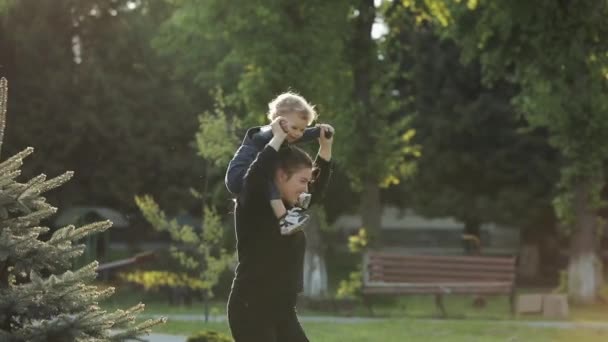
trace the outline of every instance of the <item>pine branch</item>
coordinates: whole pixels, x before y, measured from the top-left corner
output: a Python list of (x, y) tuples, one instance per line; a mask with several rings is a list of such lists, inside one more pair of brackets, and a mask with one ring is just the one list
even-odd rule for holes
[(23, 164), (23, 159), (33, 153), (34, 149), (31, 147), (29, 147), (18, 153), (1, 163), (0, 164), (0, 174), (4, 174), (20, 169)]
[(74, 173), (73, 171), (68, 171), (63, 174), (48, 180), (48, 181), (44, 182), (41, 193), (43, 193), (56, 188), (62, 185), (68, 181), (73, 177)]
[(137, 314), (142, 313), (146, 305), (140, 303), (126, 310), (117, 310), (110, 314), (105, 315), (104, 318), (113, 322), (112, 329), (127, 329), (112, 335), (109, 339), (109, 341), (122, 341), (126, 339), (135, 339), (141, 341), (145, 341), (145, 340), (137, 338), (138, 335), (147, 334), (151, 331), (149, 328), (158, 324), (164, 323), (168, 320), (164, 317), (154, 319), (150, 319), (136, 325), (133, 325)]
[[(34, 270), (38, 272), (47, 271), (63, 271), (71, 266), (71, 260), (81, 255), (84, 249), (84, 245), (72, 243), (92, 234), (102, 232), (111, 226), (111, 221), (103, 221), (84, 226), (77, 229), (73, 226), (67, 226), (56, 231), (48, 241), (37, 240), (39, 235), (48, 231), (47, 227), (21, 227), (16, 230), (11, 228), (5, 228), (0, 233), (0, 262), (6, 261), (6, 259), (9, 255), (13, 257), (12, 262), (14, 265), (14, 272), (20, 272), (24, 270)], [(27, 228), (27, 232), (21, 232), (23, 228)]]
[(10, 296), (0, 293), (0, 311), (5, 312), (14, 317), (19, 317), (21, 322), (25, 324), (29, 321), (48, 319), (63, 312), (72, 314), (84, 310), (93, 305), (97, 305), (99, 300), (108, 296), (108, 291), (113, 292), (112, 288), (96, 292), (95, 287), (82, 284), (93, 281), (96, 277), (97, 262), (93, 262), (74, 272), (67, 271), (60, 275), (52, 275), (46, 279), (41, 277), (37, 272), (31, 271), (29, 277), (30, 283), (10, 286)]
[(67, 226), (63, 228), (57, 230), (53, 235), (49, 241), (50, 244), (60, 244), (67, 241), (76, 241), (81, 239), (87, 236), (95, 233), (99, 233), (103, 232), (111, 227), (113, 223), (107, 220), (84, 225), (77, 229), (72, 225)]
[(24, 228), (33, 226), (39, 224), (41, 220), (45, 219), (51, 216), (56, 213), (57, 209), (50, 206), (30, 213), (26, 215), (14, 218), (0, 221), (0, 227)]
[(4, 187), (9, 184), (16, 181), (14, 179), (21, 175), (21, 170), (13, 170), (15, 171), (4, 173), (3, 172), (0, 176), (0, 188)]
[(8, 92), (8, 83), (6, 78), (2, 77), (0, 80), (0, 151), (1, 153), (2, 142), (3, 144), (4, 131), (6, 123), (7, 102)]

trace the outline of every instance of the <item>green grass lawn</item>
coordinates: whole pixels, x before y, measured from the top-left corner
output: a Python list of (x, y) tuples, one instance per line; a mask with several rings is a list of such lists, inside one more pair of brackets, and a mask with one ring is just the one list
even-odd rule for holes
[[(504, 341), (513, 342), (517, 341), (550, 342), (570, 341), (583, 342), (608, 341), (608, 330), (582, 329), (570, 330), (550, 328), (536, 328), (516, 326), (498, 322), (466, 320), (425, 321), (402, 319), (391, 319), (380, 322), (349, 324), (313, 323), (302, 323), (308, 336), (312, 341), (335, 342), (383, 342), (422, 341), (463, 342)], [(227, 323), (213, 323), (170, 321), (165, 324), (154, 328), (154, 332), (159, 332), (187, 336), (201, 330), (214, 330), (229, 334)]]
[[(473, 296), (446, 296), (444, 302), (449, 318), (459, 319), (508, 320), (514, 319), (521, 320), (544, 320), (540, 315), (517, 317), (511, 317), (508, 299), (507, 297), (488, 297), (484, 308), (476, 308), (472, 306)], [(107, 309), (126, 308), (141, 302), (146, 304), (145, 314), (155, 315), (160, 314), (187, 314), (202, 315), (204, 311), (202, 302), (194, 302), (192, 306), (170, 306), (167, 299), (157, 294), (140, 291), (126, 290), (121, 286), (115, 295), (101, 305)], [(403, 296), (396, 298), (379, 298), (373, 305), (374, 312), (377, 317), (398, 318), (429, 318), (438, 317), (433, 296)], [(599, 321), (608, 322), (608, 305), (598, 304), (597, 305), (580, 307), (574, 306), (570, 307), (571, 314), (570, 321)], [(359, 303), (352, 311), (319, 311), (300, 306), (299, 315), (334, 316), (358, 316), (362, 317), (369, 316), (368, 308)], [(212, 315), (225, 315), (226, 309), (226, 299), (219, 299), (211, 302), (210, 311)]]
[[(204, 310), (203, 304), (199, 301), (193, 302), (192, 306), (180, 305), (170, 305), (168, 299), (164, 296), (158, 293), (140, 290), (136, 290), (123, 285), (116, 288), (116, 293), (105, 301), (101, 303), (102, 307), (109, 311), (117, 309), (125, 309), (143, 302), (146, 306), (144, 313), (152, 315), (163, 314), (193, 314), (198, 315), (203, 314)], [(210, 306), (211, 315), (224, 315), (226, 311), (226, 300), (222, 299), (211, 301)]]
[[(405, 296), (397, 298), (378, 298), (373, 307), (377, 316), (387, 318), (383, 321), (352, 324), (304, 322), (303, 325), (311, 340), (327, 342), (388, 341), (440, 341), (444, 342), (459, 341), (569, 341), (581, 342), (594, 341), (608, 341), (608, 330), (582, 329), (537, 328), (510, 324), (507, 320), (525, 321), (546, 320), (541, 315), (510, 317), (508, 297), (487, 297), (487, 305), (483, 308), (475, 308), (472, 304), (473, 296), (446, 296), (445, 303), (449, 319), (431, 322), (429, 318), (437, 317), (433, 296)], [(126, 308), (141, 302), (146, 304), (145, 315), (161, 315), (184, 314), (203, 315), (203, 303), (195, 302), (192, 307), (180, 306), (170, 306), (166, 298), (157, 294), (130, 290), (120, 287), (117, 293), (102, 305), (105, 309)], [(188, 336), (198, 331), (208, 329), (228, 333), (227, 323), (211, 323), (170, 320), (166, 324), (155, 327), (154, 332), (182, 335)], [(571, 317), (566, 321), (593, 321), (608, 322), (608, 305), (599, 304), (593, 306), (579, 307), (571, 306)], [(350, 312), (316, 311), (300, 307), (298, 311), (300, 316), (369, 316), (366, 306), (359, 304)], [(211, 302), (211, 315), (225, 315), (225, 299), (219, 299)]]

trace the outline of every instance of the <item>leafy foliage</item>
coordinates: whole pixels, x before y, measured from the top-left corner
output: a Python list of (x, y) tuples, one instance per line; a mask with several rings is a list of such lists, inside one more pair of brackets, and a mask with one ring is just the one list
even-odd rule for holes
[[(217, 283), (222, 272), (234, 263), (234, 255), (221, 247), (224, 228), (219, 217), (215, 211), (206, 207), (201, 231), (197, 231), (191, 226), (179, 224), (176, 219), (169, 220), (153, 199), (149, 196), (138, 196), (135, 200), (147, 220), (157, 231), (169, 233), (174, 243), (171, 247), (172, 256), (176, 259), (183, 268), (182, 273), (178, 274), (176, 279), (182, 279), (181, 281), (192, 285), (204, 290), (208, 297), (212, 297), (212, 287)], [(165, 273), (149, 273), (149, 277)], [(201, 282), (191, 282), (193, 278), (199, 279)], [(139, 279), (135, 274), (132, 279)]]
[(192, 335), (192, 336), (188, 337), (187, 342), (230, 342), (233, 340), (224, 334), (218, 332), (212, 331), (202, 331)]

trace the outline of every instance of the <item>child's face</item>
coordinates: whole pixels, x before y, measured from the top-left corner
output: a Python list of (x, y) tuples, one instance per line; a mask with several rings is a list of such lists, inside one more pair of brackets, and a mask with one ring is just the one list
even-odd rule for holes
[(308, 116), (304, 114), (300, 113), (293, 112), (288, 114), (284, 115), (288, 122), (287, 133), (287, 142), (291, 143), (297, 140), (302, 136), (304, 131), (308, 125)]

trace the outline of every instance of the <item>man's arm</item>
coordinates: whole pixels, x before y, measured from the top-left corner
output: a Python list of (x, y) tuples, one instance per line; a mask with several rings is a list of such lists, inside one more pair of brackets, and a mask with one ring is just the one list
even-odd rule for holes
[(319, 203), (323, 198), (333, 172), (333, 164), (325, 159), (319, 155), (315, 158), (313, 174), (314, 175), (313, 180), (310, 185), (311, 201), (311, 205), (314, 204)]
[(247, 198), (255, 197), (259, 200), (270, 199), (269, 186), (273, 179), (273, 173), (279, 152), (269, 145), (267, 145), (256, 157), (247, 170), (243, 178), (243, 183), (242, 194)]
[[(332, 154), (333, 136), (334, 130), (331, 126), (323, 124), (319, 126), (321, 130), (319, 140), (320, 148), (314, 163), (315, 164), (313, 181), (310, 187), (310, 191), (312, 195), (311, 204), (317, 203), (322, 199), (332, 174), (333, 170), (333, 166), (331, 162)], [(329, 137), (325, 134), (326, 130), (332, 133)]]

